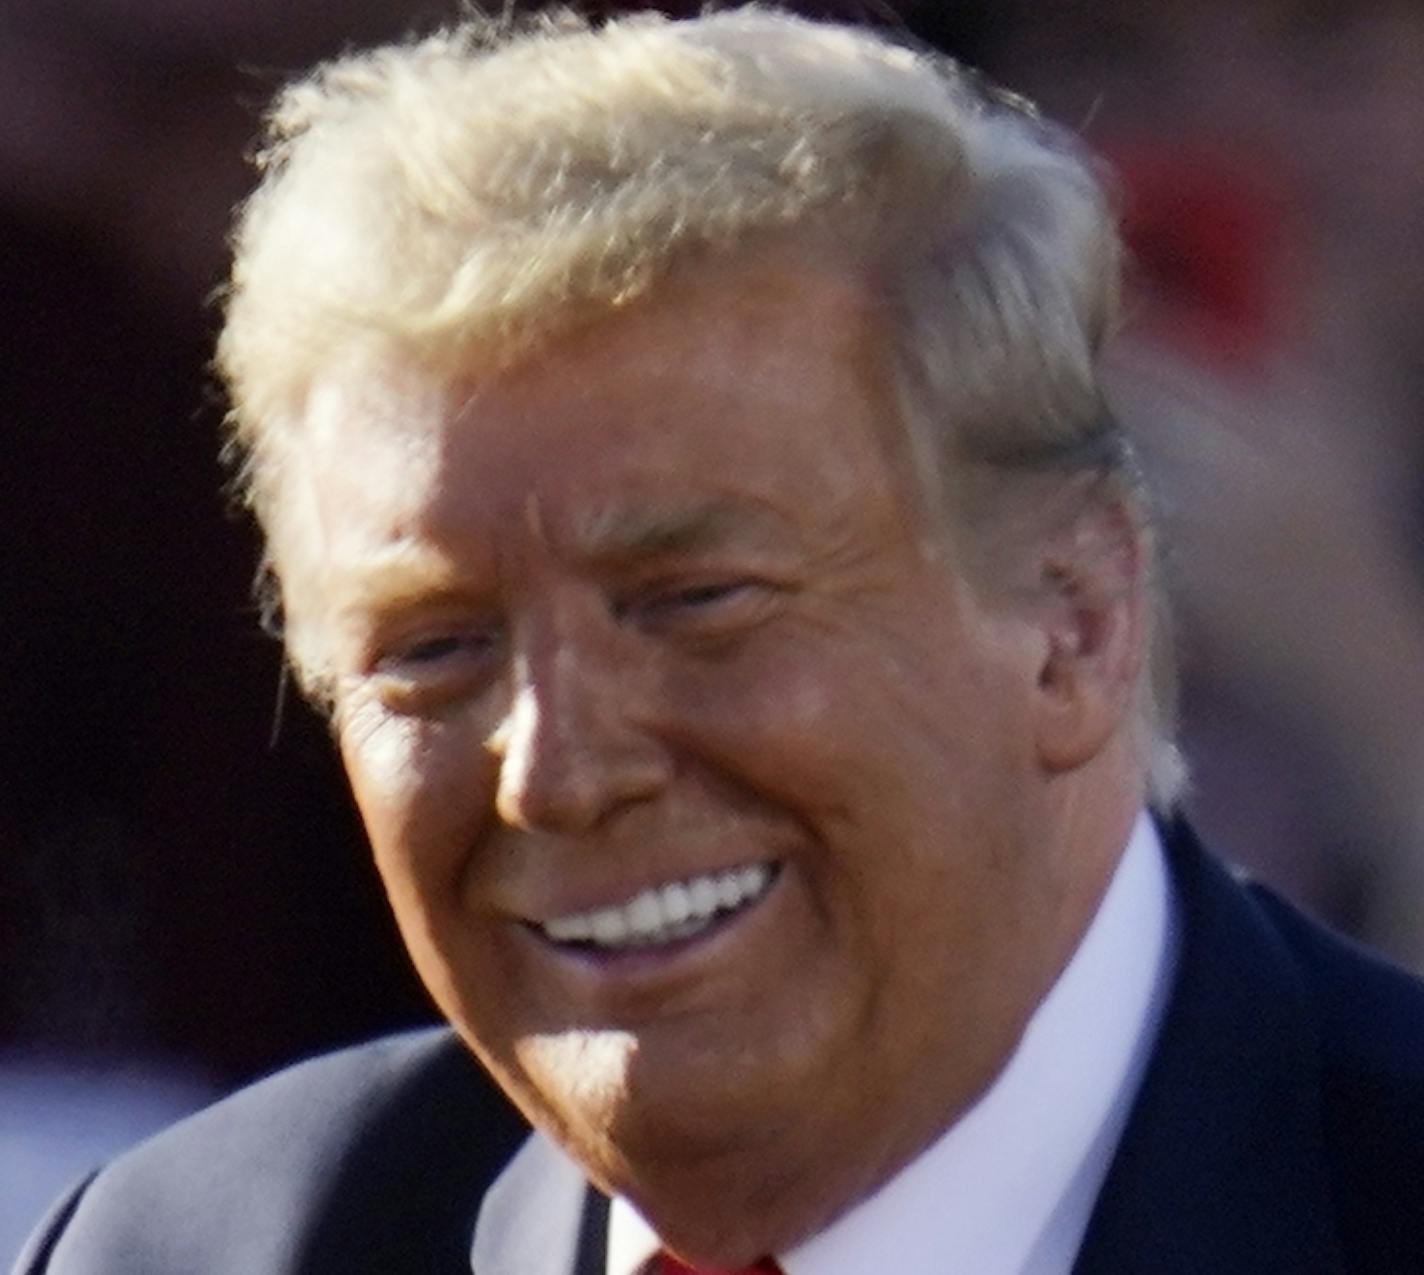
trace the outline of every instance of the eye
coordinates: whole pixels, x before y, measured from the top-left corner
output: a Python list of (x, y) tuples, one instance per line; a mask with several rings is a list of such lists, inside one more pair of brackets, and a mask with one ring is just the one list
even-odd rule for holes
[(691, 633), (717, 633), (734, 629), (758, 619), (773, 591), (764, 582), (751, 578), (729, 577), (659, 585), (642, 592), (618, 609), (619, 613), (645, 628), (655, 629), (686, 630)]
[(698, 584), (673, 590), (655, 601), (654, 605), (670, 609), (681, 608), (693, 609), (706, 608), (733, 600), (743, 591), (754, 587), (747, 581), (717, 581)]
[(396, 653), (395, 658), (400, 661), (416, 665), (433, 664), (461, 653), (466, 649), (466, 640), (463, 636), (455, 634), (443, 634), (418, 640)]
[(381, 644), (370, 665), (374, 688), (388, 706), (402, 711), (418, 711), (471, 697), (493, 680), (501, 641), (499, 629), (454, 626), (415, 631), (405, 636), (393, 636)]

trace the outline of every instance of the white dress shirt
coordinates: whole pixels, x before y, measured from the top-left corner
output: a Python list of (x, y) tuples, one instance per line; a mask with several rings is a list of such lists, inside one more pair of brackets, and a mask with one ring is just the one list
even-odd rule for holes
[[(867, 1275), (893, 1261), (897, 1275), (1068, 1275), (1150, 1055), (1175, 966), (1176, 937), (1170, 886), (1160, 839), (1146, 815), (1140, 817), (1103, 901), (1071, 960), (1031, 1019), (1014, 1054), (989, 1089), (965, 1115), (883, 1187), (800, 1246), (776, 1256), (786, 1275)], [(472, 1257), (479, 1275), (566, 1275), (572, 1268), (585, 1183), (578, 1166), (544, 1136), (535, 1134), (493, 1186), (481, 1209)], [(610, 1212), (606, 1275), (637, 1275), (659, 1246), (657, 1236), (627, 1201), (615, 1198)]]

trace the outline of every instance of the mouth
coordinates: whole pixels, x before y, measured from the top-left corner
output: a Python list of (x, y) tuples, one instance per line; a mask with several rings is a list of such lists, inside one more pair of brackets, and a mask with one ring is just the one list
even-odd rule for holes
[(768, 891), (779, 873), (778, 864), (761, 862), (647, 888), (621, 902), (585, 911), (528, 923), (532, 929), (556, 945), (592, 951), (616, 952), (653, 948), (693, 938), (754, 906)]

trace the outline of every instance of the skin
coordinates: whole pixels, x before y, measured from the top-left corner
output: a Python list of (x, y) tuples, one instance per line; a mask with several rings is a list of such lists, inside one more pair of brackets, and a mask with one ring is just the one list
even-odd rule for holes
[[(998, 1071), (1082, 933), (1107, 883), (1140, 799), (1140, 765), (1127, 722), (1143, 627), (1132, 526), (1119, 518), (1060, 539), (1022, 568), (1032, 587), (990, 597), (957, 570), (953, 538), (926, 533), (893, 465), (894, 419), (872, 307), (853, 276), (781, 251), (675, 275), (650, 298), (558, 341), (533, 362), (497, 376), (440, 386), (395, 363), (330, 377), (312, 396), (282, 562), (288, 608), (315, 631), (334, 671), (339, 745), (396, 915), (418, 970), (444, 1013), (533, 1121), (567, 1146), (602, 1187), (631, 1197), (674, 1251), (694, 1263), (737, 1266), (813, 1233), (895, 1172), (968, 1107)], [(769, 893), (709, 936), (637, 957), (597, 958), (550, 943), (529, 923), (626, 899), (647, 886), (762, 861), (778, 867)]]

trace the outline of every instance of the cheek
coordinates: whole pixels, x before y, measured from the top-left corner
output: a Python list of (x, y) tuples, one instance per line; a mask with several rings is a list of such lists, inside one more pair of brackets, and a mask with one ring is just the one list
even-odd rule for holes
[(956, 633), (936, 633), (928, 623), (918, 632), (877, 628), (869, 638), (818, 629), (750, 645), (723, 671), (687, 683), (698, 717), (703, 755), (776, 808), (790, 812), (812, 836), (800, 866), (822, 914), (845, 941), (896, 954), (907, 932), (935, 935), (950, 927), (975, 951), (988, 916), (999, 912), (994, 883), (1018, 842), (1031, 754), (1025, 745), (1017, 677), (994, 661), (972, 660)]
[(813, 644), (789, 640), (783, 635), (769, 635), (740, 647), (733, 656), (708, 664), (696, 663), (681, 667), (665, 684), (674, 729), (686, 754), (781, 808), (802, 816), (834, 804), (844, 777), (836, 759), (846, 741), (839, 720), (844, 711), (845, 693), (836, 691), (836, 669)]
[(342, 727), (340, 742), (343, 761), (380, 871), (394, 900), (401, 880), (426, 885), (455, 880), (465, 852), (487, 815), (493, 792), (493, 763), (472, 732), (457, 722), (435, 722), (373, 713), (357, 714)]
[(966, 741), (966, 696), (956, 684), (961, 672), (938, 650), (927, 650), (923, 637), (862, 625), (864, 632), (802, 620), (770, 627), (720, 663), (683, 669), (671, 684), (677, 717), (689, 725), (689, 738), (719, 765), (795, 809), (883, 817), (909, 812), (926, 798), (921, 787), (932, 774), (937, 792), (950, 785)]

